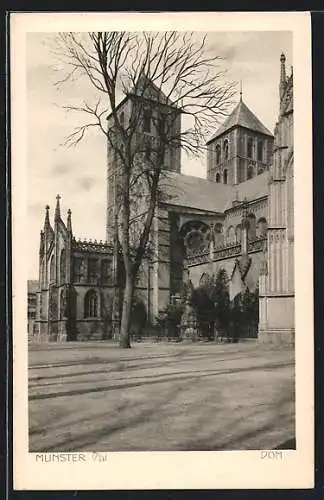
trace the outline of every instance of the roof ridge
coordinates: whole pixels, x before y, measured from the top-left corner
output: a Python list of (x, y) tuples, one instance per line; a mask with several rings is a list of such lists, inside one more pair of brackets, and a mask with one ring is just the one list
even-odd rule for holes
[(231, 113), (217, 130), (215, 134), (207, 141), (207, 144), (211, 142), (222, 135), (227, 132), (234, 127), (243, 127), (253, 131), (261, 133), (265, 135), (274, 136), (270, 131), (253, 112), (246, 104), (243, 100), (240, 100), (235, 107)]

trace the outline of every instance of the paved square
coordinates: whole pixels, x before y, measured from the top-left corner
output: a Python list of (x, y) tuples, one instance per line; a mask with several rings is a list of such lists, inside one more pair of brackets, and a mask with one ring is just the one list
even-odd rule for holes
[(293, 439), (295, 430), (294, 379), (293, 348), (286, 346), (273, 346), (251, 343), (222, 345), (198, 344), (193, 345), (141, 343), (135, 344), (131, 350), (121, 350), (115, 344), (99, 343), (33, 344), (29, 345), (29, 399), (30, 451), (101, 451), (192, 450), (232, 450), (271, 449)]

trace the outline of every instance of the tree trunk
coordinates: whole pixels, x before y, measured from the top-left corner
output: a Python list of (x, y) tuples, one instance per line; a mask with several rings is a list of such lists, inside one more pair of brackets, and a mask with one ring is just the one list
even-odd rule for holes
[(126, 280), (124, 292), (122, 314), (120, 330), (120, 340), (119, 345), (123, 348), (131, 348), (130, 339), (130, 328), (131, 318), (132, 304), (134, 292), (134, 281), (132, 277), (126, 276)]

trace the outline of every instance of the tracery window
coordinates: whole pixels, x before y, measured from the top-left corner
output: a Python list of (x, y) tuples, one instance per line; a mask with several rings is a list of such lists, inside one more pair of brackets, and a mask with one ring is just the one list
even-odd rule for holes
[(111, 282), (112, 274), (112, 265), (110, 260), (106, 259), (105, 259), (101, 261), (101, 281), (103, 285), (108, 284)]
[(98, 316), (98, 300), (97, 293), (93, 290), (89, 290), (86, 294), (84, 301), (84, 317), (87, 318), (94, 318)]
[(252, 158), (253, 154), (253, 139), (251, 138), (249, 138), (247, 144), (247, 156), (248, 158)]
[(229, 144), (227, 138), (224, 142), (223, 146), (224, 152), (224, 157), (225, 161), (228, 160), (229, 154)]
[(235, 230), (233, 226), (230, 226), (227, 231), (227, 243), (231, 244), (236, 242), (235, 241), (236, 237), (235, 236)]
[(239, 225), (241, 224), (237, 225), (235, 230), (236, 236), (236, 242), (239, 243), (241, 242), (241, 225)]
[(256, 237), (256, 218), (254, 214), (250, 213), (248, 216), (249, 225), (248, 232), (248, 239), (250, 240), (254, 240)]
[(227, 184), (228, 180), (228, 173), (227, 169), (225, 169), (223, 175), (223, 180), (224, 184)]
[(201, 276), (200, 280), (199, 281), (199, 286), (206, 286), (210, 284), (211, 278), (208, 273), (204, 272)]
[(180, 237), (183, 242), (186, 256), (192, 256), (198, 253), (207, 252), (209, 248), (210, 240), (210, 227), (206, 224), (202, 222), (198, 221), (189, 221), (180, 229)]
[(162, 113), (161, 113), (158, 119), (157, 128), (158, 135), (161, 137), (164, 137), (164, 135), (166, 132), (166, 115)]
[(84, 269), (83, 260), (81, 257), (75, 257), (73, 260), (73, 279), (75, 282), (79, 282), (82, 280), (83, 276)]
[(146, 132), (150, 133), (151, 131), (151, 126), (152, 112), (150, 109), (146, 109), (145, 111), (144, 109), (143, 124), (143, 131)]
[(62, 289), (60, 295), (60, 319), (63, 319), (65, 315), (65, 306), (66, 308), (65, 301), (65, 293), (64, 289)]
[(96, 283), (97, 281), (98, 264), (98, 260), (95, 258), (89, 258), (88, 261), (88, 282), (91, 283)]
[(267, 222), (265, 218), (264, 217), (260, 217), (257, 223), (256, 230), (256, 236), (259, 237), (263, 237), (266, 235), (267, 231)]
[(220, 223), (216, 223), (214, 227), (214, 231), (215, 245), (216, 247), (223, 244), (224, 242), (223, 225)]
[(65, 283), (66, 277), (66, 253), (64, 249), (61, 251), (60, 258), (60, 282), (61, 284)]
[(258, 144), (257, 157), (258, 161), (263, 161), (263, 142), (264, 141), (260, 140), (259, 139)]
[(219, 144), (217, 144), (216, 147), (216, 163), (217, 165), (220, 164), (221, 160), (221, 149)]
[(53, 254), (50, 261), (50, 281), (53, 281), (55, 278), (55, 267), (54, 254)]
[(119, 121), (122, 128), (125, 129), (125, 113), (122, 111), (119, 116)]

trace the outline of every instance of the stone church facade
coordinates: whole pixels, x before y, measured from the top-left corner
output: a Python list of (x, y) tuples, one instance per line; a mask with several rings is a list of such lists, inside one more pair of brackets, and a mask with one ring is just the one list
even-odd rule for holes
[[(279, 88), (280, 106), (279, 118), (273, 135), (246, 105), (241, 94), (237, 106), (207, 144), (207, 179), (181, 174), (180, 147), (171, 147), (166, 156), (165, 189), (169, 195), (157, 205), (151, 233), (151, 240), (155, 250), (151, 258), (143, 263), (137, 280), (136, 295), (145, 305), (149, 320), (153, 323), (169, 304), (181, 297), (184, 281), (190, 279), (195, 288), (222, 269), (227, 271), (231, 299), (247, 287), (253, 292), (258, 285), (260, 292), (260, 313), (259, 336), (264, 339), (271, 332), (294, 333), (293, 302), (294, 298), (293, 267), (293, 100), (292, 92), (293, 76), (285, 77), (285, 56), (281, 55), (281, 76)], [(48, 206), (46, 210), (44, 228), (41, 233), (39, 287), (36, 323), (39, 337), (54, 340), (110, 339), (116, 318), (113, 312), (115, 299), (122, 284), (113, 234), (116, 211), (115, 159), (113, 150), (108, 147), (107, 196), (107, 242), (78, 241), (74, 238), (70, 211), (65, 225), (61, 218), (59, 197), (56, 206), (53, 228), (50, 223)], [(156, 110), (151, 99), (144, 125), (138, 134), (144, 139), (155, 140), (151, 119)], [(126, 97), (118, 107), (121, 120), (127, 120), (132, 99)], [(176, 127), (181, 127), (180, 114), (174, 122)], [(162, 106), (170, 105), (166, 100)]]

